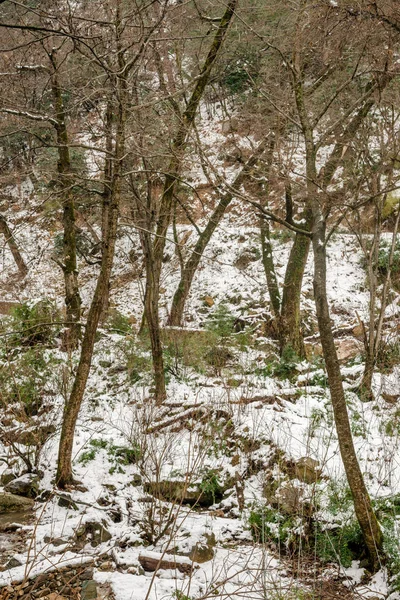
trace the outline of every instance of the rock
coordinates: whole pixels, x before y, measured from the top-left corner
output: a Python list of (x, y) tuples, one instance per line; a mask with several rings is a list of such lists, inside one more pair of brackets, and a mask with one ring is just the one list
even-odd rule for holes
[(7, 563), (4, 568), (4, 570), (6, 570), (22, 566), (23, 563), (21, 561), (14, 557), (12, 557)]
[(129, 482), (133, 487), (137, 487), (141, 485), (142, 485), (142, 479), (140, 475), (138, 474), (134, 474), (133, 479)]
[(81, 596), (81, 600), (96, 600), (97, 596), (97, 585), (95, 581), (93, 580), (87, 580), (82, 582)]
[(169, 502), (186, 504), (192, 506), (194, 505), (202, 507), (208, 507), (222, 500), (222, 493), (216, 491), (214, 495), (210, 492), (203, 492), (198, 485), (188, 485), (186, 481), (174, 481), (164, 480), (157, 482), (145, 482), (144, 487), (144, 491), (161, 500)]
[[(341, 338), (335, 339), (335, 344), (338, 358), (341, 363), (345, 363), (359, 355), (363, 352), (364, 348), (362, 343), (354, 338), (349, 337), (345, 338)], [(309, 340), (305, 340), (304, 344), (305, 348), (305, 353), (308, 360), (323, 355), (322, 347), (321, 343), (311, 339)]]
[(174, 556), (166, 554), (163, 555), (155, 552), (142, 552), (138, 558), (140, 564), (146, 572), (153, 572), (160, 569), (175, 569), (185, 574), (191, 574), (193, 570), (193, 565), (189, 558)]
[(33, 500), (20, 496), (5, 492), (0, 492), (0, 514), (11, 512), (26, 511), (32, 509), (34, 504)]
[(294, 472), (295, 477), (301, 481), (305, 483), (310, 484), (314, 483), (320, 479), (322, 472), (319, 461), (315, 460), (310, 457), (302, 457), (295, 463)]
[(102, 523), (97, 522), (93, 521), (89, 521), (81, 525), (76, 531), (75, 534), (78, 544), (82, 545), (82, 547), (89, 541), (92, 547), (95, 547), (101, 544), (101, 543), (109, 541), (112, 537), (108, 530), (104, 527)]
[(22, 496), (28, 498), (35, 498), (38, 494), (39, 489), (38, 484), (39, 479), (37, 475), (28, 473), (11, 481), (4, 487), (5, 491), (15, 495)]
[(202, 563), (207, 562), (213, 559), (215, 553), (214, 549), (216, 542), (215, 536), (212, 532), (211, 534), (206, 534), (202, 537), (204, 541), (198, 543), (193, 547), (188, 556), (193, 561), (198, 563)]
[(259, 255), (258, 249), (245, 249), (240, 254), (234, 263), (235, 267), (240, 270), (245, 270), (252, 262), (256, 262), (260, 257), (260, 253)]
[(354, 358), (362, 353), (364, 349), (363, 344), (359, 341), (353, 338), (340, 338), (335, 340), (335, 344), (339, 361), (342, 362), (346, 362), (349, 360)]
[(211, 296), (207, 295), (205, 297), (204, 295), (203, 301), (205, 305), (211, 308), (214, 304), (215, 303), (214, 300)]
[(12, 481), (17, 478), (17, 475), (11, 471), (4, 471), (1, 476), (0, 479), (0, 484), (4, 486), (11, 482)]
[(382, 392), (381, 395), (384, 401), (388, 403), (389, 404), (397, 404), (400, 398), (400, 395), (396, 394), (391, 394), (384, 392)]
[(289, 515), (298, 514), (301, 510), (304, 493), (302, 489), (294, 485), (290, 481), (281, 485), (277, 492), (275, 502), (275, 504), (280, 507), (278, 508), (283, 512)]
[(64, 493), (63, 495), (60, 495), (58, 502), (58, 506), (74, 510), (78, 510), (78, 506), (76, 504), (73, 500), (71, 495), (69, 494)]

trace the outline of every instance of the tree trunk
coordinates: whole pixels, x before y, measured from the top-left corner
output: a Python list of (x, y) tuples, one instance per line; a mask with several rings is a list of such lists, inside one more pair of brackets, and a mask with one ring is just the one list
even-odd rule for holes
[(51, 79), (52, 93), (54, 105), (56, 123), (55, 127), (57, 136), (58, 152), (58, 169), (60, 185), (63, 191), (62, 197), (63, 215), (63, 255), (64, 261), (61, 266), (64, 274), (65, 290), (66, 319), (68, 326), (65, 332), (63, 345), (68, 351), (77, 348), (81, 334), (80, 320), (81, 316), (81, 300), (79, 292), (76, 250), (76, 234), (74, 200), (71, 188), (72, 184), (71, 174), (72, 174), (70, 154), (68, 144), (68, 136), (66, 124), (66, 119), (62, 97), (61, 89), (58, 79), (58, 68), (55, 49), (50, 56), (53, 68)]
[(8, 225), (4, 216), (0, 214), (0, 232), (5, 236), (5, 240), (13, 256), (15, 262), (19, 271), (21, 277), (26, 277), (28, 270), (24, 260), (20, 252), (17, 244)]
[(193, 125), (199, 104), (209, 80), (212, 69), (224, 40), (236, 7), (237, 0), (229, 0), (225, 13), (221, 19), (212, 44), (204, 63), (192, 94), (188, 102), (187, 107), (182, 116), (180, 125), (171, 147), (171, 158), (164, 184), (155, 236), (148, 258), (149, 263), (146, 267), (146, 272), (151, 271), (151, 276), (146, 279), (145, 300), (145, 314), (150, 336), (155, 378), (155, 399), (160, 404), (166, 397), (166, 391), (163, 359), (161, 350), (162, 346), (159, 322), (159, 290), (163, 256), (168, 228), (171, 222), (176, 182), (180, 173), (188, 135)]
[[(280, 329), (280, 351), (282, 356), (286, 348), (291, 347), (299, 357), (304, 357), (305, 353), (301, 323), (300, 305), (302, 284), (304, 272), (308, 257), (310, 246), (310, 238), (302, 234), (296, 233), (286, 268), (282, 298)], [(312, 219), (311, 212), (307, 210), (306, 217), (306, 222), (304, 229), (311, 230)]]
[[(273, 258), (272, 246), (270, 238), (270, 232), (269, 221), (260, 215), (259, 225), (260, 227), (260, 237), (262, 253), (262, 260), (267, 283), (271, 306), (273, 311), (278, 332), (280, 328), (280, 321), (281, 299), (275, 269)], [(264, 176), (267, 182), (265, 187), (261, 187), (262, 199), (261, 203), (262, 207), (266, 207), (268, 203), (270, 184), (270, 179), (276, 142), (276, 136), (279, 129), (278, 126), (272, 134), (266, 161), (266, 172)]]
[(174, 295), (168, 320), (168, 324), (172, 326), (182, 326), (182, 321), (184, 308), (192, 285), (193, 279), (204, 252), (211, 238), (213, 233), (221, 221), (226, 210), (233, 198), (232, 194), (226, 194), (220, 201), (213, 212), (207, 225), (199, 237), (192, 252), (183, 269), (180, 281)]
[[(192, 252), (183, 269), (180, 281), (174, 295), (168, 320), (168, 324), (172, 326), (181, 326), (185, 304), (188, 297), (193, 279), (206, 248), (214, 232), (220, 223), (226, 211), (234, 196), (234, 192), (229, 192), (224, 194), (212, 214), (205, 228), (199, 237)], [(266, 140), (263, 140), (259, 145), (254, 153), (248, 160), (235, 179), (232, 188), (239, 188), (247, 177), (251, 175), (252, 168), (256, 165), (258, 160), (265, 150), (266, 146)]]
[(326, 274), (325, 223), (318, 205), (318, 201), (314, 199), (313, 204), (314, 221), (313, 232), (314, 269), (314, 295), (321, 342), (326, 366), (333, 410), (340, 451), (347, 478), (353, 497), (355, 512), (363, 534), (369, 557), (370, 567), (374, 572), (379, 569), (383, 552), (383, 536), (369, 497), (354, 447), (349, 418), (342, 381), (341, 372), (334, 341), (327, 297)]
[[(114, 164), (110, 194), (104, 197), (103, 215), (106, 215), (102, 243), (102, 254), (100, 272), (91, 305), (89, 311), (83, 339), (81, 353), (71, 393), (65, 405), (63, 419), (58, 458), (58, 464), (56, 480), (58, 487), (63, 488), (73, 482), (72, 463), (72, 452), (75, 428), (90, 370), (97, 328), (104, 308), (104, 296), (107, 292), (113, 264), (114, 257), (121, 188), (122, 164), (124, 155), (125, 139), (126, 104), (126, 79), (119, 76), (117, 94), (119, 102), (118, 106)], [(121, 64), (121, 72), (126, 73)], [(122, 54), (119, 61), (123, 61)]]

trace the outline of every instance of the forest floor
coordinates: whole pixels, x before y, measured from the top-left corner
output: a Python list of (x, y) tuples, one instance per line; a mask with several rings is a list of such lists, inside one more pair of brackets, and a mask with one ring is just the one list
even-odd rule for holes
[[(364, 556), (339, 454), (326, 377), (320, 354), (312, 292), (312, 258), (308, 264), (302, 292), (302, 309), (308, 359), (300, 362), (290, 355), (279, 360), (276, 342), (269, 337), (266, 282), (260, 255), (257, 230), (244, 220), (239, 228), (228, 215), (211, 243), (193, 285), (185, 316), (186, 329), (163, 329), (168, 378), (168, 400), (157, 407), (151, 397), (151, 366), (148, 342), (134, 334), (142, 314), (143, 281), (139, 253), (132, 258), (131, 250), (140, 247), (134, 232), (123, 228), (118, 244), (112, 287), (110, 317), (99, 331), (91, 373), (75, 436), (74, 473), (80, 484), (67, 492), (56, 491), (54, 483), (62, 407), (78, 356), (67, 357), (60, 349), (59, 339), (33, 356), (24, 348), (2, 362), (3, 374), (18, 368), (35, 369), (34, 385), (41, 386), (41, 410), (24, 421), (8, 406), (1, 408), (2, 436), (0, 474), (20, 475), (24, 466), (13, 455), (16, 446), (36, 463), (40, 474), (39, 493), (31, 520), (22, 523), (17, 514), (0, 518), (3, 569), (0, 573), (0, 585), (5, 586), (46, 571), (89, 561), (95, 565), (93, 579), (120, 600), (243, 598), (262, 599), (397, 598), (395, 561), (400, 555), (398, 520), (400, 485), (400, 414), (395, 401), (400, 395), (399, 367), (394, 354), (399, 316), (399, 294), (392, 294), (385, 327), (388, 360), (374, 376), (375, 401), (362, 404), (356, 391), (363, 369), (359, 323), (368, 313), (368, 292), (365, 272), (355, 236), (343, 232), (330, 239), (328, 273), (330, 302), (355, 444), (365, 478), (387, 536), (393, 562), (370, 578), (363, 567)], [(28, 188), (20, 190), (20, 203), (11, 215), (19, 242), (29, 260), (29, 274), (24, 282), (17, 281), (10, 255), (3, 251), (1, 272), (2, 302), (29, 303), (45, 298), (63, 308), (63, 277), (51, 257), (56, 231), (32, 218)], [(167, 247), (162, 292), (162, 317), (166, 316), (179, 276), (179, 261), (172, 244)], [(280, 284), (291, 240), (279, 232), (272, 241)], [(81, 262), (80, 273), (84, 306), (88, 306), (97, 267)], [(18, 436), (46, 427), (50, 433), (43, 444), (24, 443)], [(18, 372), (19, 385), (24, 383), (24, 373)], [(11, 327), (9, 317), (4, 316), (5, 327)]]

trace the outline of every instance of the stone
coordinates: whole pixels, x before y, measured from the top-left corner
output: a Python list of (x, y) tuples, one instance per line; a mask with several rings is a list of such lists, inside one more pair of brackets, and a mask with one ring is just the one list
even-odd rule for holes
[(5, 491), (10, 493), (28, 498), (35, 498), (38, 494), (39, 489), (38, 484), (39, 479), (37, 475), (29, 473), (27, 473), (11, 481), (4, 487)]
[(77, 529), (75, 534), (77, 539), (78, 543), (83, 543), (84, 546), (88, 540), (90, 542), (92, 547), (96, 547), (102, 543), (109, 541), (112, 537), (108, 531), (103, 524), (95, 521), (90, 521), (85, 523)]
[(139, 562), (145, 571), (150, 572), (154, 572), (161, 569), (175, 569), (185, 574), (191, 574), (193, 570), (193, 564), (188, 558), (184, 557), (175, 556), (153, 552), (142, 552), (138, 558)]
[(215, 303), (214, 300), (211, 296), (207, 295), (205, 297), (204, 295), (203, 301), (205, 305), (211, 308), (214, 304)]
[(134, 487), (137, 487), (141, 485), (142, 485), (142, 479), (140, 475), (139, 474), (135, 474), (134, 473), (133, 478), (129, 483)]
[(207, 562), (213, 559), (215, 552), (214, 548), (216, 544), (215, 534), (211, 533), (212, 534), (205, 534), (202, 541), (198, 543), (193, 547), (188, 556), (193, 562), (202, 563)]
[(78, 506), (76, 504), (73, 500), (71, 495), (69, 494), (64, 493), (63, 495), (60, 495), (58, 502), (58, 506), (65, 508), (74, 510), (78, 510)]
[(11, 471), (7, 471), (9, 470), (3, 472), (0, 478), (0, 484), (4, 486), (11, 482), (12, 481), (17, 478), (17, 475)]
[(96, 600), (97, 596), (97, 586), (96, 582), (92, 579), (91, 580), (87, 580), (82, 582), (81, 596), (81, 600)]
[(341, 339), (335, 340), (335, 344), (339, 361), (343, 363), (360, 355), (364, 350), (363, 344), (359, 341), (353, 338), (339, 338)]
[(276, 497), (275, 504), (278, 505), (280, 510), (288, 515), (297, 514), (300, 512), (302, 504), (304, 493), (302, 489), (294, 485), (290, 481), (281, 485), (277, 492)]
[(386, 392), (382, 392), (381, 395), (384, 401), (388, 403), (389, 404), (397, 404), (400, 398), (400, 395), (396, 394), (390, 394)]
[(301, 481), (305, 483), (310, 484), (317, 482), (320, 478), (322, 474), (319, 461), (315, 460), (310, 457), (302, 457), (295, 463), (294, 472), (295, 477)]
[(0, 514), (11, 512), (16, 512), (25, 511), (29, 510), (33, 508), (34, 504), (33, 500), (20, 496), (5, 492), (0, 492)]
[(4, 570), (6, 570), (22, 566), (23, 563), (18, 559), (14, 557), (12, 557), (7, 563), (4, 568)]
[[(335, 339), (335, 345), (339, 362), (344, 363), (360, 355), (365, 350), (361, 341), (351, 337), (344, 338)], [(314, 340), (305, 340), (304, 347), (305, 345), (305, 353), (308, 360), (323, 355), (322, 347), (321, 343)]]

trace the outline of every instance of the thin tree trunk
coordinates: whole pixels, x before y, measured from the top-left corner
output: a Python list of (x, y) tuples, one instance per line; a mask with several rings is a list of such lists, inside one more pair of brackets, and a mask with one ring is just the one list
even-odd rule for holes
[(352, 493), (356, 515), (362, 531), (369, 557), (370, 567), (374, 572), (379, 569), (383, 550), (383, 537), (366, 488), (354, 446), (349, 418), (342, 381), (341, 372), (334, 341), (327, 297), (326, 270), (325, 223), (318, 204), (318, 200), (313, 200), (313, 215), (314, 219), (313, 234), (314, 268), (314, 295), (321, 342), (326, 366), (337, 434), (341, 456), (350, 488)]
[[(269, 221), (260, 215), (259, 223), (260, 231), (260, 237), (262, 253), (262, 261), (266, 278), (271, 305), (277, 326), (278, 332), (280, 328), (280, 319), (281, 299), (276, 274), (273, 258), (272, 246), (270, 236), (270, 232)], [(273, 131), (266, 162), (266, 171), (265, 176), (267, 183), (263, 190), (261, 189), (262, 195), (262, 199), (261, 203), (262, 207), (266, 207), (268, 203), (270, 183), (270, 179), (276, 142), (276, 132)]]
[(58, 79), (58, 68), (55, 49), (50, 56), (53, 68), (53, 72), (51, 76), (51, 83), (56, 123), (55, 127), (57, 136), (58, 152), (58, 161), (57, 165), (61, 187), (63, 191), (62, 195), (63, 217), (63, 262), (61, 266), (64, 274), (65, 290), (66, 320), (69, 325), (65, 332), (63, 345), (68, 351), (77, 347), (81, 334), (80, 320), (81, 316), (81, 301), (79, 291), (76, 249), (76, 234), (74, 200), (71, 189), (72, 183), (72, 173), (65, 114), (60, 85)]
[[(198, 238), (194, 248), (182, 271), (181, 278), (174, 295), (168, 320), (168, 324), (172, 326), (181, 326), (184, 309), (191, 287), (196, 272), (205, 250), (214, 232), (220, 223), (226, 211), (234, 196), (233, 192), (229, 192), (224, 194), (212, 214), (205, 228)], [(251, 176), (251, 171), (265, 150), (266, 146), (266, 139), (259, 144), (256, 150), (243, 167), (232, 185), (233, 188), (239, 188), (247, 177)]]
[(145, 303), (145, 314), (150, 336), (155, 376), (155, 399), (160, 404), (166, 397), (165, 377), (163, 364), (161, 335), (159, 321), (159, 290), (163, 256), (168, 228), (171, 222), (176, 182), (180, 173), (188, 135), (193, 125), (199, 104), (209, 80), (211, 72), (226, 35), (237, 4), (237, 0), (229, 0), (225, 13), (221, 19), (213, 41), (186, 109), (182, 115), (181, 122), (171, 148), (172, 155), (164, 184), (155, 236), (148, 258), (149, 263), (146, 267), (146, 272), (151, 271), (151, 276), (146, 278)]
[(19, 271), (21, 277), (26, 277), (28, 270), (26, 264), (20, 252), (17, 244), (10, 229), (4, 216), (0, 214), (0, 232), (5, 236), (5, 240), (13, 256), (15, 262)]
[[(107, 292), (114, 259), (116, 234), (117, 228), (121, 188), (122, 164), (124, 155), (126, 110), (126, 79), (122, 76), (117, 79), (118, 91), (118, 107), (114, 164), (110, 194), (107, 194), (103, 200), (105, 204), (103, 211), (105, 218), (103, 226), (102, 253), (100, 272), (91, 305), (89, 311), (83, 339), (80, 358), (70, 396), (65, 405), (58, 457), (58, 464), (56, 480), (58, 487), (63, 488), (73, 482), (72, 463), (72, 452), (75, 428), (90, 370), (97, 328), (104, 308), (104, 296)], [(124, 63), (120, 65), (120, 71), (124, 72)], [(123, 59), (120, 53), (119, 58), (121, 64)]]

